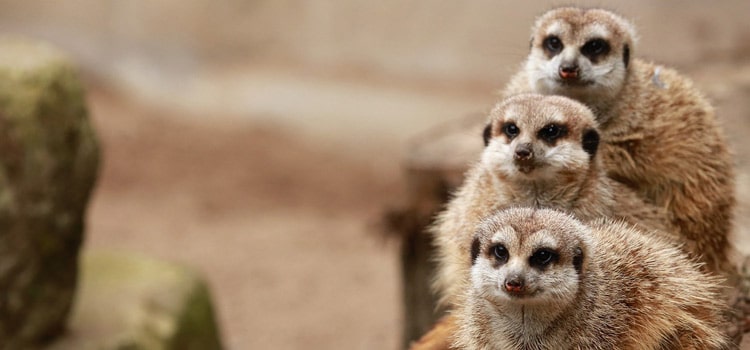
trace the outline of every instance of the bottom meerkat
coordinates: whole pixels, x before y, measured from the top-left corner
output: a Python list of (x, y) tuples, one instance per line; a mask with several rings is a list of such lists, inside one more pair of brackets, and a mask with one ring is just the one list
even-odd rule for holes
[(684, 252), (661, 238), (642, 233), (626, 223), (601, 220), (586, 225), (567, 214), (549, 209), (513, 208), (499, 212), (483, 221), (476, 233), (471, 248), (472, 268), (460, 308), (454, 311), (458, 325), (454, 346), (459, 349), (731, 349), (732, 345), (720, 330), (722, 308), (726, 307), (719, 297), (720, 279), (702, 272), (698, 263), (688, 258)]

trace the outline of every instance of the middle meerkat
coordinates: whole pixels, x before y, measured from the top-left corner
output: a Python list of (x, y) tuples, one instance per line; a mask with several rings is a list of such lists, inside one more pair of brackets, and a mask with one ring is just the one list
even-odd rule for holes
[(736, 269), (730, 257), (733, 251), (730, 237), (735, 199), (733, 163), (725, 138), (717, 123), (712, 107), (690, 81), (673, 70), (632, 57), (636, 36), (635, 26), (621, 16), (606, 10), (567, 7), (550, 10), (538, 18), (533, 27), (530, 52), (521, 71), (513, 77), (504, 92), (504, 96), (532, 92), (550, 95), (563, 95), (584, 103), (595, 112), (601, 136), (600, 153), (608, 175), (634, 189), (644, 199), (664, 209), (685, 242), (695, 245), (691, 255), (701, 259), (709, 270), (731, 278)]
[(435, 284), (442, 293), (441, 301), (453, 305), (470, 266), (468, 253), (472, 235), (481, 220), (499, 209), (516, 206), (542, 208), (552, 208), (569, 212), (581, 220), (588, 221), (605, 217), (620, 218), (639, 226), (644, 230), (667, 236), (676, 242), (664, 212), (646, 203), (627, 187), (607, 177), (600, 167), (597, 155), (599, 138), (593, 114), (585, 105), (565, 97), (524, 94), (505, 99), (490, 112), (490, 121), (484, 133), (486, 146), (478, 162), (468, 172), (464, 183), (431, 229), (435, 236), (438, 258), (438, 273)]

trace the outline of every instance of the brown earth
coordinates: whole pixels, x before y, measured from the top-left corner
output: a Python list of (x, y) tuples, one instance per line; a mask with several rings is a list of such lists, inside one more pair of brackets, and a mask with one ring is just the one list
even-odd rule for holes
[(213, 291), (227, 348), (234, 349), (372, 349), (395, 348), (399, 332), (399, 309), (396, 246), (374, 232), (380, 211), (399, 190), (397, 166), (387, 154), (372, 153), (366, 157), (351, 157), (330, 146), (271, 126), (262, 127), (246, 122), (194, 123), (175, 112), (142, 106), (124, 96), (94, 86), (89, 93), (90, 109), (102, 141), (105, 159), (100, 181), (91, 205), (86, 249), (106, 249), (136, 252), (189, 264), (206, 275)]

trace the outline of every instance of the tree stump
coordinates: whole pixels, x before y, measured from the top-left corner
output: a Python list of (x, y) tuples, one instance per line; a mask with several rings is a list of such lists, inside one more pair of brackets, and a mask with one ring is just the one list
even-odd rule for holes
[(438, 309), (435, 296), (430, 285), (436, 268), (433, 258), (433, 240), (426, 230), (448, 199), (451, 192), (461, 184), (465, 172), (473, 160), (477, 158), (483, 148), (482, 133), (485, 119), (485, 115), (472, 115), (465, 118), (440, 125), (414, 138), (409, 146), (404, 164), (407, 186), (405, 201), (401, 206), (386, 213), (385, 220), (390, 232), (397, 234), (401, 241), (401, 257), (404, 321), (402, 338), (404, 347), (408, 347), (411, 342), (420, 338), (444, 314), (444, 310)]
[(62, 331), (71, 307), (77, 281), (78, 255), (83, 235), (86, 206), (97, 174), (99, 159), (98, 143), (88, 119), (82, 86), (73, 67), (62, 54), (47, 45), (15, 38), (0, 37), (0, 349), (19, 349), (34, 348), (36, 343), (49, 339)]

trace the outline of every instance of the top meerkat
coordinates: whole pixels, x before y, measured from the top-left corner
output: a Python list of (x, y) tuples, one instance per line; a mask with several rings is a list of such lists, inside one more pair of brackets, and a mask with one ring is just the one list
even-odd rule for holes
[(600, 153), (608, 176), (633, 188), (645, 199), (666, 210), (672, 223), (686, 240), (696, 246), (694, 254), (706, 263), (707, 269), (725, 275), (734, 275), (735, 268), (729, 257), (733, 250), (730, 239), (735, 198), (733, 164), (724, 136), (717, 123), (712, 107), (690, 81), (673, 70), (631, 57), (637, 36), (634, 26), (619, 15), (600, 9), (560, 8), (549, 11), (538, 18), (533, 27), (530, 52), (521, 71), (512, 78), (502, 95), (508, 96), (526, 92), (567, 96), (584, 103), (595, 112), (601, 135)]

